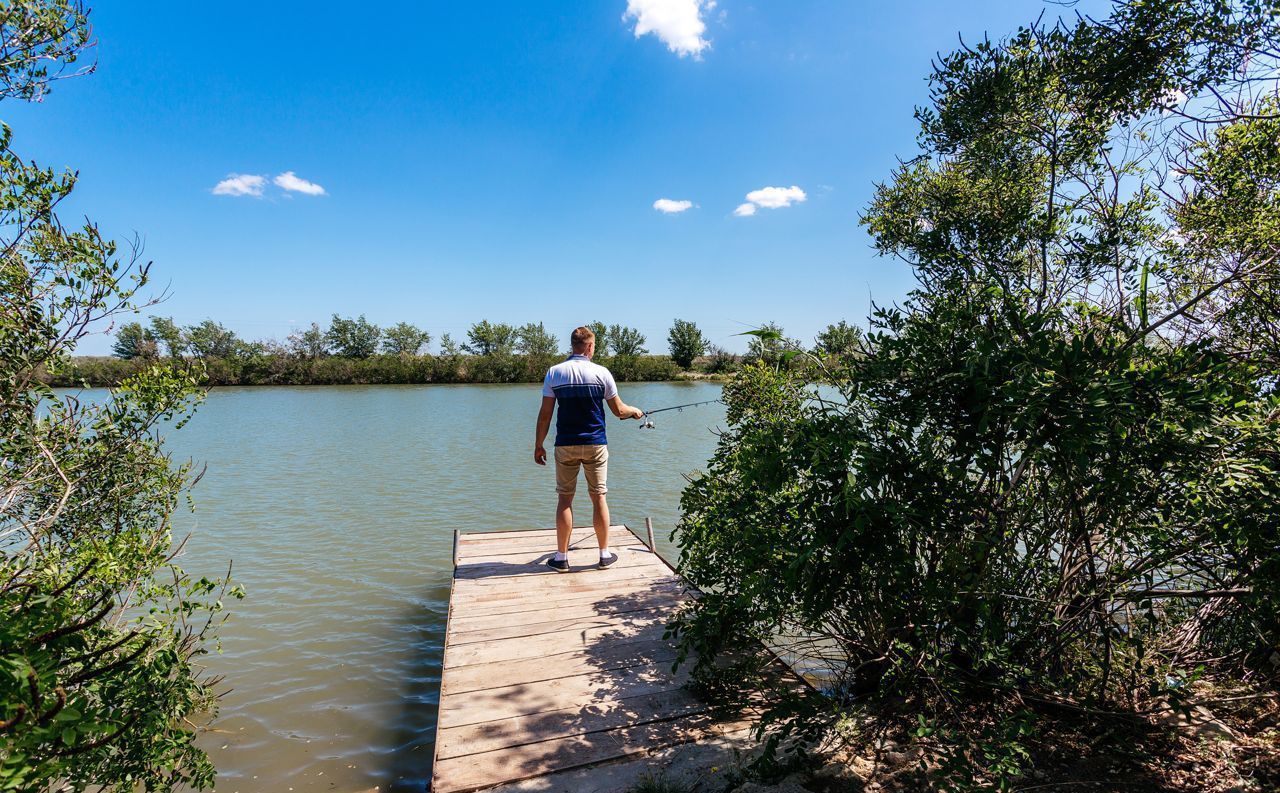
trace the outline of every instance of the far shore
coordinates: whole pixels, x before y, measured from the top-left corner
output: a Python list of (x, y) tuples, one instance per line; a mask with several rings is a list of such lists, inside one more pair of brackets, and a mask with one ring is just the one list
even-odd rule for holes
[[(548, 367), (561, 360), (563, 356), (532, 356), (508, 354), (442, 356), (387, 354), (358, 358), (327, 356), (307, 358), (283, 354), (270, 354), (223, 358), (123, 358), (103, 356), (76, 356), (39, 376), (42, 381), (55, 388), (114, 387), (156, 364), (193, 376), (202, 385), (211, 387), (226, 386), (388, 385), (540, 383)], [(598, 358), (598, 362), (608, 367), (619, 382), (724, 381), (737, 367), (738, 361), (696, 359), (690, 368), (681, 368), (669, 356), (645, 355)]]

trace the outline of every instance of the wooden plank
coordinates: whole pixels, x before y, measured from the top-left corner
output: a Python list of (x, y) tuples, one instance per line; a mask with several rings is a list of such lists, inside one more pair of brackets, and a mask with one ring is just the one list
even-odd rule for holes
[(456, 585), (454, 591), (455, 596), (465, 598), (493, 595), (507, 597), (512, 593), (540, 591), (567, 591), (575, 589), (585, 589), (635, 579), (659, 579), (677, 577), (663, 566), (644, 565), (633, 567), (601, 570), (594, 568), (577, 570), (571, 573), (550, 575), (540, 579), (484, 578), (461, 580), (455, 578)]
[(460, 609), (460, 614), (467, 617), (497, 614), (513, 614), (556, 609), (598, 602), (606, 606), (610, 605), (609, 600), (618, 596), (676, 593), (688, 597), (691, 592), (686, 584), (675, 576), (652, 579), (628, 579), (623, 583), (552, 592), (511, 593), (477, 597), (465, 602), (465, 607)]
[[(516, 543), (557, 537), (557, 532), (554, 528), (534, 531), (516, 532), (505, 534), (476, 533), (462, 532), (460, 538), (465, 543), (481, 544), (486, 543)], [(594, 526), (574, 526), (571, 532), (572, 537), (581, 538), (594, 536)], [(610, 525), (610, 537), (619, 537), (636, 534), (626, 526), (619, 524)]]
[[(542, 528), (540, 529), (485, 531), (466, 531), (462, 533), (462, 539), (474, 541), (493, 540), (516, 539), (540, 536), (546, 536), (555, 537), (557, 531), (553, 528)], [(611, 524), (610, 532), (630, 532), (629, 528), (623, 524)], [(573, 531), (576, 535), (580, 530), (593, 531), (593, 526), (575, 526)]]
[(451, 631), (445, 646), (493, 641), (569, 631), (580, 632), (591, 630), (606, 630), (666, 622), (674, 611), (669, 608), (654, 607), (618, 615), (602, 615), (552, 620), (522, 624), (508, 624), (497, 627), (468, 631)]
[(678, 689), (688, 682), (690, 671), (684, 666), (673, 676), (670, 671), (670, 664), (650, 664), (629, 668), (625, 675), (599, 671), (530, 684), (507, 685), (442, 697), (439, 706), (438, 725), (445, 728), (528, 715), (588, 703), (592, 705), (662, 691)]
[[(461, 580), (520, 576), (565, 576), (544, 564), (549, 555), (542, 555), (537, 557), (484, 557), (487, 561), (482, 562), (463, 560), (456, 569), (455, 576)], [(598, 568), (599, 555), (595, 548), (569, 552), (571, 572), (590, 572), (594, 574), (616, 574), (622, 570), (634, 567), (651, 566), (656, 567), (660, 564), (653, 554), (629, 550), (625, 547), (619, 549), (619, 560), (610, 568), (602, 570)]]
[[(553, 543), (549, 545), (538, 544), (524, 548), (510, 548), (502, 546), (467, 551), (461, 554), (460, 561), (469, 564), (480, 564), (500, 562), (514, 562), (527, 563), (542, 562), (552, 557), (557, 548)], [(599, 547), (593, 541), (584, 546), (570, 548), (569, 555), (570, 561), (582, 564), (595, 564), (599, 558)], [(618, 543), (611, 541), (610, 549), (622, 556), (629, 552), (644, 551), (649, 550), (634, 540), (626, 543)]]
[(441, 696), (462, 694), (474, 690), (542, 681), (581, 674), (624, 669), (640, 665), (673, 663), (678, 651), (671, 641), (659, 638), (638, 642), (610, 643), (584, 651), (567, 652), (527, 659), (508, 660), (451, 667), (441, 687)]
[[(672, 611), (685, 599), (679, 592), (652, 592), (641, 591), (596, 598), (590, 601), (576, 604), (552, 606), (517, 613), (522, 614), (521, 623), (535, 625), (546, 621), (620, 615), (632, 612), (651, 610), (657, 608)], [(473, 615), (469, 609), (465, 614), (455, 615), (453, 629), (454, 634), (493, 628), (509, 627), (513, 620), (510, 612)]]
[(567, 593), (575, 591), (585, 592), (624, 586), (646, 587), (646, 582), (684, 580), (659, 565), (639, 565), (622, 568), (615, 572), (611, 567), (602, 571), (598, 568), (582, 569), (570, 573), (550, 575), (540, 579), (500, 580), (473, 579), (459, 580), (455, 595), (464, 598), (464, 602), (484, 602), (508, 598), (517, 593), (528, 596), (539, 594)]
[(697, 714), (668, 721), (650, 723), (530, 744), (515, 748), (474, 754), (443, 760), (434, 767), (435, 790), (439, 793), (465, 793), (505, 782), (527, 779), (558, 771), (651, 752), (656, 749), (740, 730), (743, 723), (718, 724), (710, 714)]
[(445, 759), (493, 751), (499, 749), (657, 721), (661, 721), (708, 711), (707, 705), (686, 690), (674, 689), (635, 697), (568, 708), (525, 716), (442, 729), (437, 732), (437, 759)]
[(462, 644), (447, 644), (444, 651), (445, 678), (450, 669), (457, 666), (544, 657), (548, 655), (594, 647), (597, 642), (607, 641), (612, 644), (624, 644), (662, 638), (666, 627), (665, 620), (656, 620), (646, 625), (608, 626), (583, 630), (574, 629), (484, 643)]
[[(554, 537), (539, 541), (521, 541), (509, 544), (492, 542), (468, 544), (464, 543), (460, 545), (460, 558), (464, 559), (502, 554), (525, 554), (533, 556), (552, 553), (558, 549)], [(598, 544), (593, 535), (582, 538), (572, 538), (570, 544), (570, 550), (587, 550), (598, 551)], [(610, 537), (610, 547), (633, 545), (633, 541), (622, 542)]]
[(556, 530), (552, 528), (530, 528), (526, 529), (486, 530), (468, 530), (461, 533), (464, 539), (502, 539), (525, 536), (548, 535), (554, 536)]
[[(556, 534), (554, 531), (546, 534), (540, 533), (525, 537), (496, 539), (477, 538), (464, 534), (460, 536), (460, 546), (464, 552), (475, 552), (495, 548), (518, 548), (549, 547), (554, 550), (556, 542)], [(585, 529), (576, 528), (571, 535), (570, 544), (579, 543), (595, 544), (595, 531), (589, 527)], [(628, 533), (618, 532), (611, 529), (610, 540), (626, 538)]]

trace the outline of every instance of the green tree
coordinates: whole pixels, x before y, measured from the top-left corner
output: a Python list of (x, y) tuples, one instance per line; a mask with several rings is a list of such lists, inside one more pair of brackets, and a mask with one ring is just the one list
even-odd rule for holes
[(829, 325), (819, 333), (815, 340), (815, 350), (829, 356), (840, 357), (857, 353), (861, 348), (864, 337), (861, 329), (856, 326), (852, 326), (842, 320), (837, 323)]
[(739, 356), (733, 354), (718, 345), (711, 344), (707, 346), (706, 354), (708, 358), (707, 371), (713, 374), (727, 374), (738, 369), (740, 362)]
[(152, 317), (150, 324), (150, 334), (157, 342), (164, 345), (165, 353), (172, 358), (180, 358), (185, 350), (186, 342), (183, 332), (171, 317)]
[(461, 350), (458, 344), (454, 341), (449, 333), (445, 332), (441, 336), (439, 343), (441, 356), (452, 358), (461, 354)]
[(597, 321), (588, 324), (587, 326), (594, 333), (595, 339), (595, 357), (600, 358), (609, 357), (611, 351), (609, 335), (609, 328), (602, 322)]
[(240, 340), (235, 333), (211, 319), (207, 319), (197, 325), (186, 327), (185, 332), (188, 346), (194, 355), (200, 358), (233, 358), (239, 350)]
[(516, 349), (520, 354), (532, 356), (553, 356), (560, 352), (559, 343), (555, 335), (547, 331), (542, 323), (528, 323), (517, 329), (517, 336)]
[(122, 325), (117, 333), (113, 348), (113, 354), (117, 357), (124, 359), (145, 358), (154, 358), (157, 354), (157, 345), (154, 336), (138, 322), (132, 322)]
[(72, 0), (12, 0), (0, 12), (0, 30), (7, 55), (0, 67), (4, 70), (0, 77), (0, 99), (15, 98), (30, 101), (41, 101), (54, 81), (68, 77), (91, 73), (97, 64), (76, 68), (80, 56), (91, 43), (91, 29), (88, 23), (88, 12), (83, 3)]
[(694, 322), (676, 319), (668, 335), (669, 348), (671, 357), (680, 368), (686, 370), (691, 367), (694, 359), (704, 354), (707, 350), (707, 343), (702, 333)]
[(370, 357), (377, 353), (383, 332), (378, 326), (367, 321), (364, 315), (354, 319), (341, 317), (334, 313), (329, 328), (325, 335), (325, 342), (334, 355), (349, 358), (361, 359)]
[(635, 356), (644, 355), (648, 351), (643, 347), (647, 339), (636, 329), (613, 324), (607, 331), (608, 348), (614, 356)]
[[(133, 264), (90, 222), (77, 229), (64, 225), (53, 210), (72, 193), (76, 178), (27, 163), (11, 148), (12, 134), (7, 126), (0, 133), (0, 234), (5, 252), (0, 268), (0, 467), (6, 472), (0, 483), (0, 790), (166, 790), (213, 787), (214, 769), (196, 744), (193, 723), (216, 712), (215, 688), (195, 659), (215, 649), (222, 588), (217, 582), (192, 579), (174, 563), (170, 518), (192, 481), (190, 465), (172, 463), (159, 436), (181, 427), (201, 395), (194, 376), (164, 364), (148, 367), (100, 400), (78, 402), (40, 384), (37, 371), (57, 373), (97, 321), (117, 319), (148, 306), (134, 295), (148, 282), (149, 264)], [(88, 41), (88, 15), (78, 3), (17, 1), (0, 6), (0, 98), (44, 96), (51, 78), (65, 73)]]
[(314, 321), (306, 330), (292, 332), (287, 338), (287, 345), (289, 353), (299, 358), (315, 360), (328, 354), (328, 344), (324, 330)]
[(485, 319), (479, 323), (473, 324), (468, 331), (468, 343), (463, 345), (464, 350), (474, 355), (501, 355), (510, 354), (514, 349), (517, 339), (517, 329), (511, 325), (502, 323), (490, 323)]
[(752, 336), (748, 343), (748, 350), (745, 357), (746, 362), (761, 361), (770, 366), (777, 366), (787, 360), (789, 355), (802, 350), (802, 345), (798, 340), (785, 336), (783, 329), (777, 323), (769, 322), (756, 331), (751, 331), (746, 334)]
[(383, 338), (383, 351), (394, 354), (409, 355), (417, 355), (431, 342), (431, 334), (409, 323), (401, 322), (385, 330)]
[(766, 639), (799, 656), (818, 646), (831, 698), (781, 693), (762, 718), (815, 738), (839, 722), (873, 729), (906, 720), (936, 758), (934, 787), (1011, 789), (1025, 773), (1041, 713), (1121, 712), (1140, 717), (1197, 704), (1199, 677), (1234, 682), (1256, 677), (1280, 642), (1279, 407), (1269, 350), (1242, 331), (1278, 321), (1267, 299), (1280, 249), (1280, 152), (1275, 145), (1278, 21), (1264, 5), (1171, 2), (1118, 4), (1109, 18), (1023, 28), (1007, 39), (964, 48), (937, 61), (930, 107), (919, 110), (923, 151), (880, 186), (864, 220), (881, 252), (909, 262), (919, 281), (906, 302), (874, 313), (866, 351), (829, 368), (820, 390), (800, 372), (754, 364), (724, 389), (729, 426), (707, 471), (683, 495), (681, 568), (707, 596), (691, 603), (677, 626), (704, 682), (755, 681), (770, 660), (751, 653), (751, 639)]

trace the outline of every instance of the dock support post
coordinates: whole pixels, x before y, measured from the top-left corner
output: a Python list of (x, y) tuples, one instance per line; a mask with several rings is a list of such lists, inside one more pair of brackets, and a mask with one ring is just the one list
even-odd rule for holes
[(649, 548), (652, 553), (656, 554), (656, 550), (652, 522), (651, 517), (645, 517), (645, 526), (647, 534), (647, 539)]
[(455, 569), (458, 565), (459, 557), (459, 539), (460, 533), (458, 529), (455, 529), (453, 533), (453, 565)]

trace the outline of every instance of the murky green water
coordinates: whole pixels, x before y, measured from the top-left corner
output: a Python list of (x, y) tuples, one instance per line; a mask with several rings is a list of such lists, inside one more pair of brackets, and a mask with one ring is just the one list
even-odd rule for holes
[[(218, 791), (315, 791), (422, 790), (429, 775), (454, 529), (533, 528), (553, 525), (554, 471), (533, 465), (531, 454), (540, 387), (468, 385), (215, 389), (190, 424), (168, 438), (173, 453), (209, 465), (195, 492), (197, 513), (179, 516), (179, 529), (194, 531), (184, 561), (189, 570), (216, 573), (229, 557), (248, 594), (223, 632), (225, 653), (210, 662), (230, 688), (215, 732), (203, 741), (220, 770)], [(702, 467), (716, 445), (713, 431), (724, 419), (720, 405), (655, 416), (657, 430), (639, 430), (637, 422), (610, 420), (610, 502), (614, 521), (642, 529), (645, 515), (654, 517), (662, 552), (675, 558), (667, 535), (676, 520), (684, 475)], [(691, 383), (621, 384), (623, 400), (647, 409), (719, 397), (719, 385)], [(590, 523), (589, 506), (581, 484), (577, 524)]]

